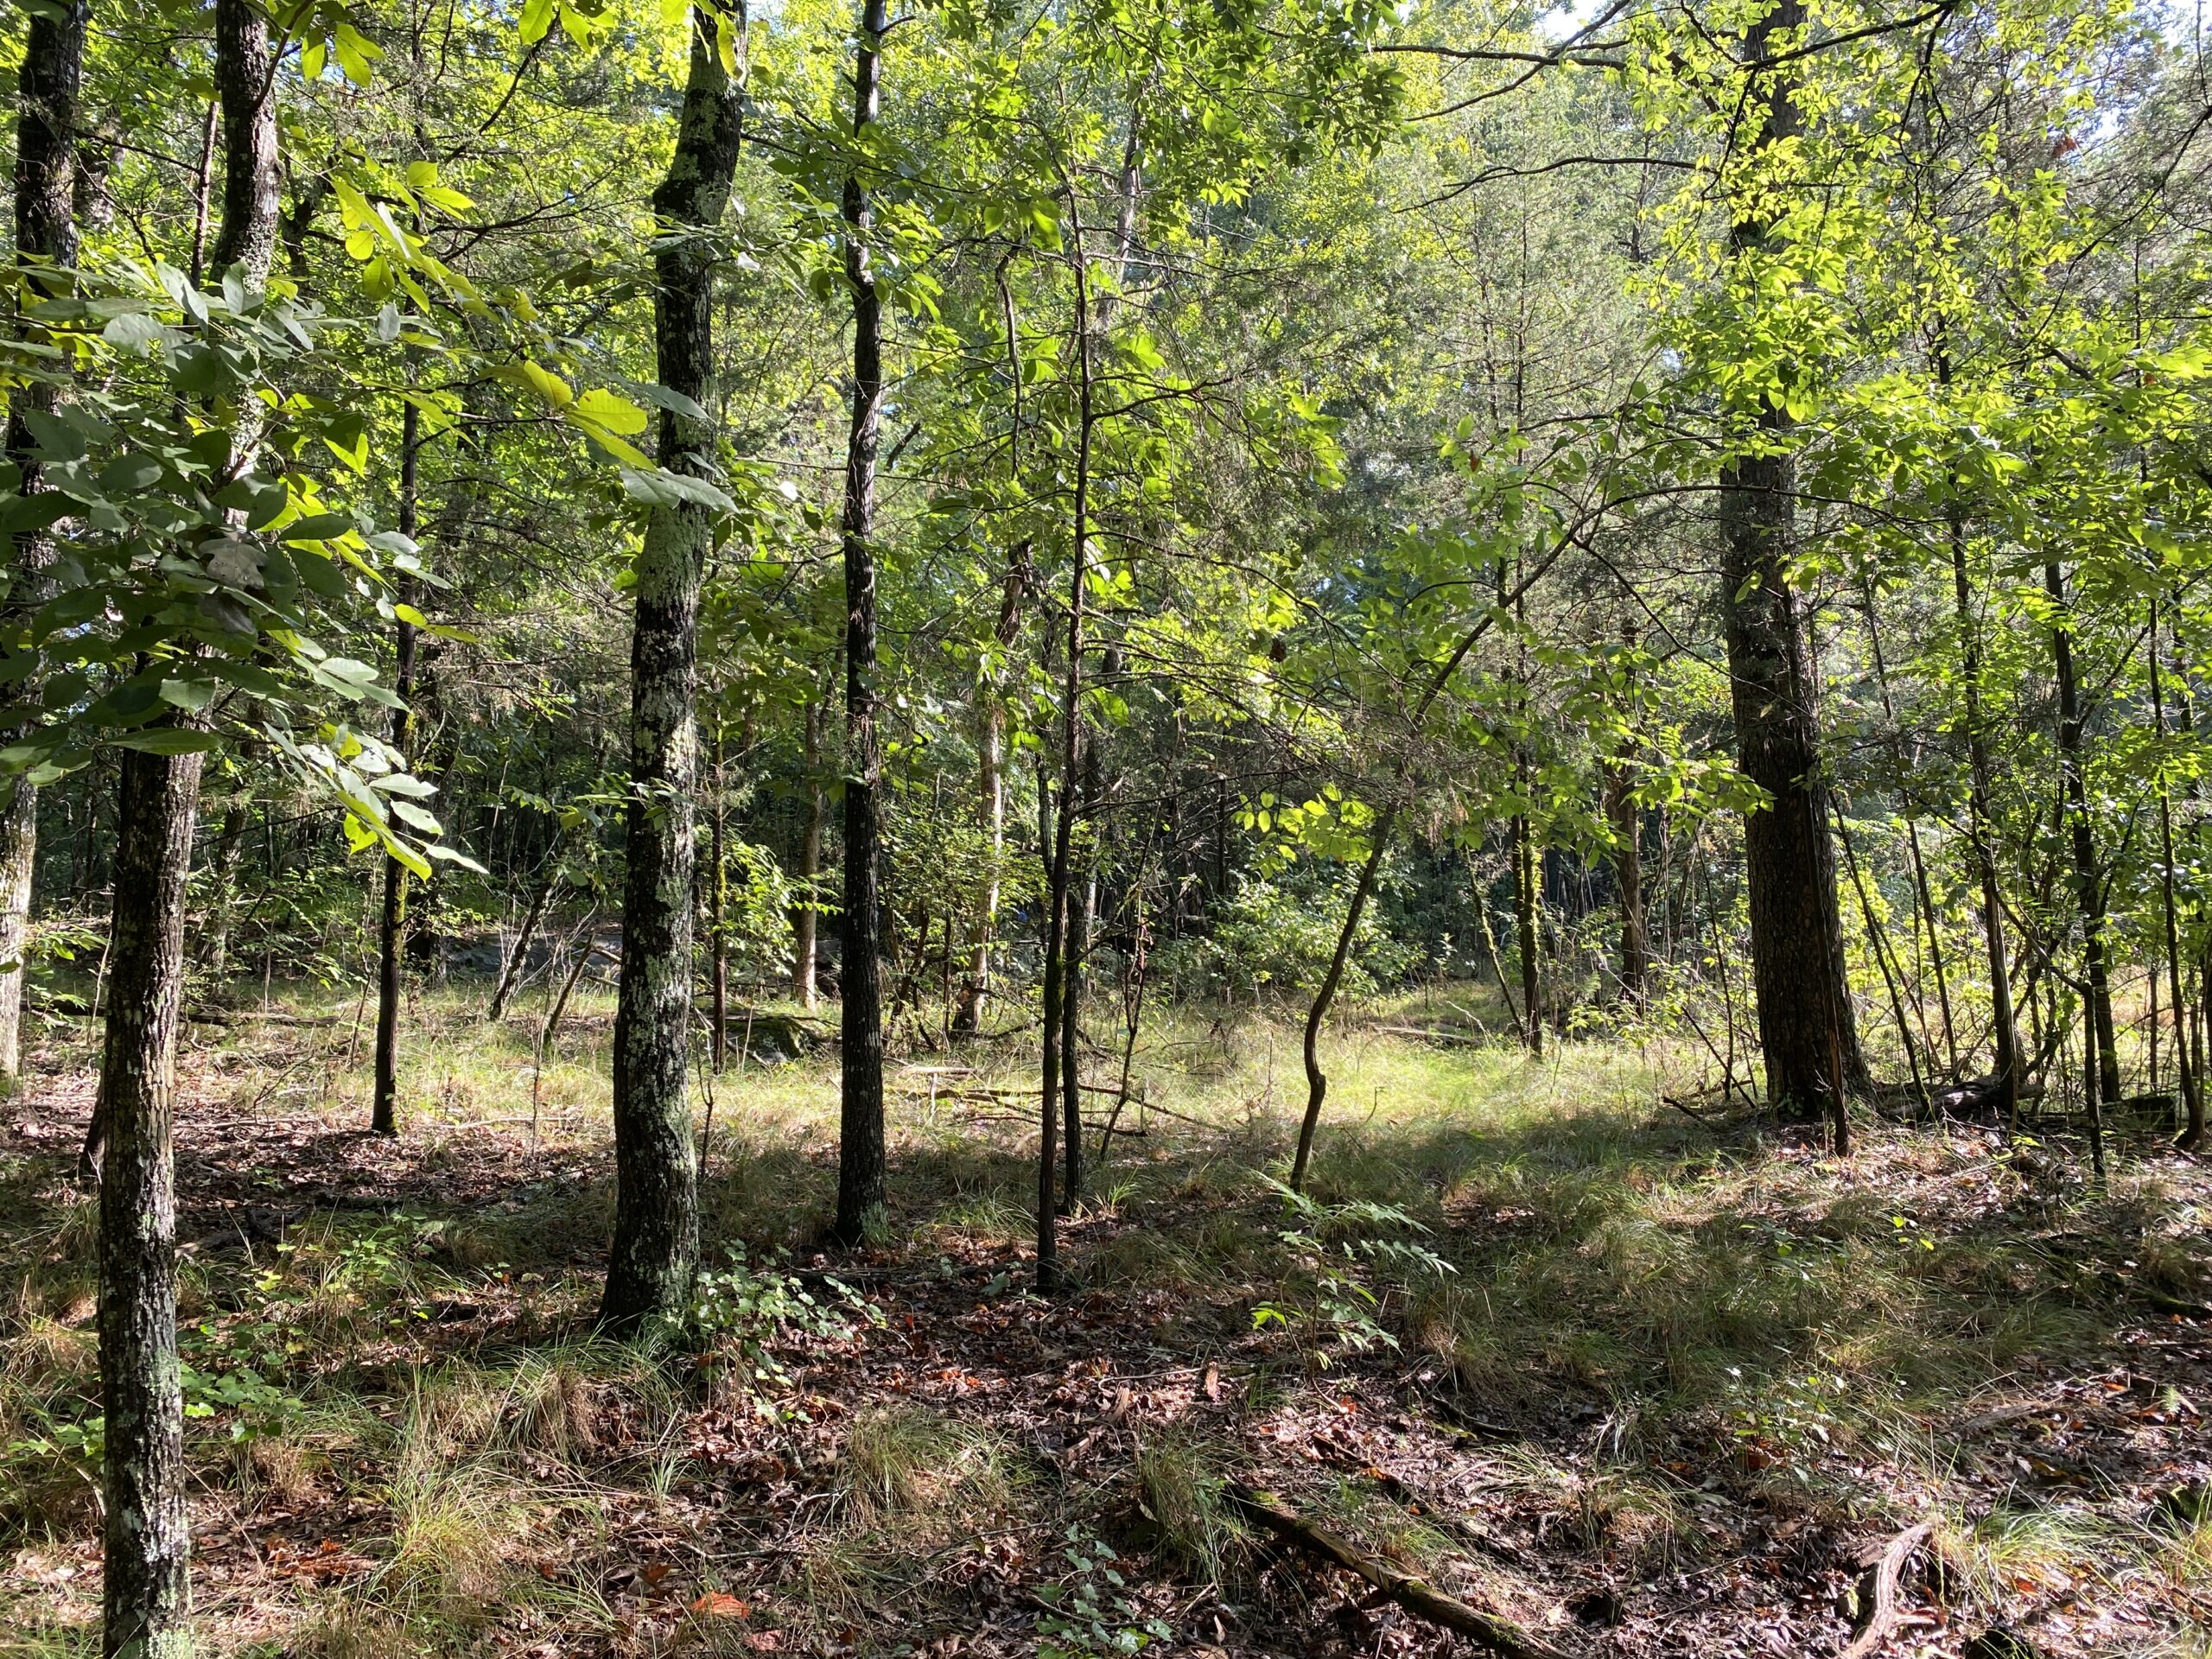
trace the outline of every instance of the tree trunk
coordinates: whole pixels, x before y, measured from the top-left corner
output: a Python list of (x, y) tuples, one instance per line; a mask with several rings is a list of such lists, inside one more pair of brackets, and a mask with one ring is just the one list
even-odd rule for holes
[[(1083, 724), (1080, 706), (1088, 588), (1090, 490), (1095, 414), (1089, 262), (1082, 224), (1077, 219), (1070, 261), (1076, 289), (1073, 323), (1077, 348), (1078, 404), (1071, 531), (1072, 554), (1061, 712), (1060, 795), (1049, 842), (1046, 934), (1041, 985), (1042, 1045), (1037, 1217), (1036, 1287), (1040, 1294), (1058, 1289), (1056, 1169), (1063, 1106), (1064, 1073), (1078, 1070), (1071, 1044), (1071, 977), (1069, 973), (1072, 842), (1081, 789)], [(1040, 812), (1047, 810), (1051, 791), (1040, 777)]]
[[(2186, 1118), (2182, 1144), (2193, 1149), (2202, 1139), (2204, 1109), (2189, 1040), (2188, 1003), (2184, 995), (2175, 876), (2175, 855), (2170, 791), (2162, 776), (2158, 790), (2158, 812), (2161, 844), (2161, 893), (2171, 1007), (2174, 1017), (2176, 1063)], [(2166, 731), (2165, 704), (2159, 645), (2159, 601), (2152, 596), (2148, 632), (2149, 675), (2157, 734), (2163, 740)]]
[[(2020, 1081), (2018, 1023), (2012, 993), (1990, 810), (1991, 764), (1982, 720), (1981, 648), (1980, 629), (1973, 613), (1964, 503), (1954, 500), (1946, 505), (1956, 622), (1960, 631), (1965, 726), (1969, 755), (1969, 827), (1979, 880), (1992, 1001), (1993, 1065), (2000, 1089), (1998, 1113), (2008, 1125), (2015, 1120)], [(1952, 379), (1948, 352), (1939, 340), (1936, 363), (1939, 385), (1948, 388)]]
[(1344, 976), (1367, 903), (1372, 894), (1399, 810), (1395, 802), (1385, 808), (1374, 824), (1370, 849), (1356, 884), (1333, 951), (1331, 963), (1310, 1007), (1302, 1035), (1302, 1058), (1309, 1086), (1309, 1098), (1301, 1124), (1289, 1184), (1294, 1191), (1304, 1191), (1315, 1133), (1326, 1093), (1327, 1079), (1318, 1060), (1319, 1033)]
[(728, 1005), (728, 957), (727, 918), (728, 891), (726, 843), (727, 805), (723, 729), (718, 718), (715, 728), (712, 772), (714, 804), (710, 823), (710, 905), (712, 1028), (712, 1065), (717, 1077), (726, 1066)]
[[(854, 385), (846, 467), (842, 540), (846, 594), (847, 754), (844, 809), (844, 874), (841, 985), (842, 1073), (838, 1198), (831, 1235), (838, 1243), (856, 1244), (880, 1220), (887, 1192), (880, 972), (880, 904), (881, 741), (878, 724), (876, 568), (873, 544), (875, 487), (882, 404), (881, 308), (870, 245), (874, 208), (856, 160), (844, 182), (845, 260), (855, 324)], [(856, 42), (853, 136), (861, 140), (878, 118), (881, 40), (888, 26), (885, 0), (863, 0)]]
[[(2212, 1014), (2212, 938), (2202, 944), (2197, 960), (2196, 1015), (2186, 1035), (2196, 1086), (2192, 1111), (2180, 1143), (2187, 1149), (2201, 1149), (2205, 1143), (2206, 1084), (2203, 1033)], [(2176, 729), (2186, 738), (2194, 734), (2193, 691), (2181, 653), (2177, 622), (2170, 620), (2170, 637), (2176, 652), (2175, 671), (2177, 682), (2174, 710)], [(2189, 787), (2190, 800), (2196, 803), (2201, 795), (2196, 779), (2191, 779)], [(2204, 919), (2201, 898), (2196, 906), (2200, 926)]]
[(214, 878), (213, 911), (202, 938), (201, 959), (219, 994), (227, 973), (228, 948), (237, 906), (237, 871), (249, 817), (245, 801), (241, 797), (226, 806), (208, 865)]
[(156, 1659), (189, 1653), (189, 1529), (186, 1508), (182, 1405), (175, 1325), (174, 1161), (175, 1049), (181, 1015), (185, 902), (202, 756), (156, 756), (133, 751), (122, 755), (108, 1014), (96, 1116), (105, 1132), (100, 1197), (99, 1360), (106, 1439), (103, 1471), (105, 1511), (104, 1654), (109, 1659)]
[[(1083, 760), (1078, 786), (1070, 809), (1089, 821), (1090, 831), (1076, 850), (1082, 867), (1071, 874), (1067, 899), (1068, 916), (1061, 1001), (1061, 1059), (1065, 1166), (1060, 1205), (1062, 1214), (1072, 1214), (1083, 1190), (1083, 1127), (1081, 1113), (1081, 1009), (1084, 969), (1096, 901), (1103, 789), (1103, 763), (1098, 734), (1085, 731), (1080, 734)], [(1103, 677), (1119, 674), (1119, 652), (1109, 646), (1101, 664)]]
[[(405, 867), (389, 856), (385, 859), (379, 934), (378, 1017), (376, 1029), (372, 1129), (378, 1135), (397, 1135), (397, 1064), (401, 995), (401, 962), (409, 875)], [(416, 630), (404, 615), (395, 624), (395, 692), (403, 706), (392, 715), (392, 743), (404, 757), (410, 753), (414, 721), (409, 704), (414, 692)], [(412, 539), (417, 526), (417, 469), (420, 437), (418, 407), (410, 399), (403, 407), (398, 510), (398, 533)], [(411, 578), (402, 581), (398, 598), (411, 605), (416, 596)]]
[[(613, 1041), (613, 1110), (618, 1189), (613, 1236), (600, 1320), (616, 1332), (634, 1332), (683, 1318), (697, 1268), (698, 1235), (696, 1153), (689, 1098), (688, 1049), (692, 1007), (692, 898), (697, 756), (695, 671), (698, 595), (715, 515), (706, 505), (683, 500), (653, 510), (637, 561), (623, 945)], [(694, 6), (686, 89), (670, 171), (655, 193), (655, 338), (659, 383), (703, 409), (713, 405), (713, 232), (724, 216), (741, 139), (742, 91), (723, 67), (716, 35), (724, 15), (704, 4)], [(709, 421), (664, 409), (658, 427), (658, 463), (670, 471), (702, 477), (715, 474), (716, 433)]]
[[(1802, 616), (1786, 571), (1794, 555), (1795, 464), (1785, 455), (1752, 455), (1734, 461), (1723, 474), (1724, 592), (1739, 766), (1772, 799), (1745, 819), (1745, 864), (1758, 1025), (1771, 1102), (1809, 1117), (1834, 1109), (1835, 1101), (1865, 1086), (1866, 1076), (1847, 989), (1815, 697)], [(1778, 431), (1787, 419), (1771, 411), (1762, 424)]]
[(485, 1016), (487, 1022), (497, 1023), (504, 1015), (509, 1001), (524, 971), (528, 950), (533, 941), (545, 910), (560, 881), (560, 850), (565, 832), (556, 825), (553, 840), (546, 855), (551, 867), (535, 889), (501, 971), (500, 978)]
[[(995, 658), (978, 683), (978, 823), (985, 836), (988, 863), (977, 915), (969, 941), (969, 965), (951, 1029), (957, 1035), (978, 1032), (989, 988), (991, 956), (1001, 886), (1001, 872), (1005, 844), (1005, 800), (1004, 753), (1007, 721), (1002, 669)], [(1020, 637), (1024, 597), (1033, 576), (1030, 543), (1025, 540), (1010, 550), (994, 639), (1001, 658)]]
[(1641, 809), (1634, 798), (1625, 753), (1608, 775), (1607, 803), (1613, 832), (1613, 861), (1621, 922), (1621, 982), (1623, 1000), (1632, 1007), (1641, 1010), (1647, 999), (1649, 956), (1641, 860)]
[[(83, 61), (89, 8), (86, 0), (60, 0), (58, 4), (30, 11), (19, 77), (14, 213), (16, 276), (10, 286), (62, 296), (74, 286), (67, 277), (35, 274), (32, 266), (68, 270), (75, 265), (77, 239), (73, 206)], [(25, 775), (0, 782), (6, 800), (0, 806), (0, 1094), (13, 1093), (20, 1079), (21, 1009), (37, 841), (37, 790)], [(22, 649), (20, 634), (47, 595), (54, 547), (44, 531), (26, 531), (13, 537), (10, 579), (0, 623), (8, 649)], [(27, 498), (41, 490), (41, 478), (25, 414), (54, 407), (58, 389), (36, 384), (19, 390), (11, 403), (5, 435), (6, 457), (19, 469), (19, 492)], [(0, 713), (0, 736), (24, 728), (40, 699), (36, 676), (19, 683), (10, 696), (16, 710)], [(19, 317), (15, 337), (29, 340), (40, 331)]]
[[(1535, 866), (1530, 824), (1526, 814), (1516, 814), (1510, 823), (1510, 842), (1514, 878), (1516, 933), (1523, 1013), (1522, 1039), (1531, 1055), (1541, 1057), (1543, 1044)], [(1516, 758), (1516, 778), (1524, 791), (1529, 785), (1526, 755)]]
[[(1721, 590), (1739, 766), (1771, 799), (1745, 819), (1745, 859), (1757, 1011), (1770, 1102), (1808, 1119), (1840, 1114), (1844, 1098), (1867, 1083), (1847, 989), (1836, 879), (1820, 749), (1820, 723), (1805, 624), (1789, 575), (1796, 552), (1796, 467), (1788, 450), (1792, 422), (1783, 410), (1769, 405), (1759, 413), (1756, 437), (1721, 470), (1719, 516), (1724, 552)], [(1765, 74), (1755, 80), (1746, 99), (1761, 127), (1758, 152), (1796, 137), (1801, 124), (1785, 74)], [(1795, 30), (1805, 22), (1802, 0), (1783, 0), (1745, 32), (1746, 59), (1763, 59), (1775, 30)], [(1745, 261), (1772, 249), (1774, 238), (1764, 218), (1747, 214), (1731, 231), (1731, 250)]]
[[(100, 1369), (105, 1421), (103, 1654), (109, 1659), (180, 1659), (189, 1651), (189, 1531), (183, 1492), (182, 1407), (175, 1327), (174, 1166), (175, 1050), (181, 1009), (186, 899), (203, 756), (126, 751), (122, 756), (108, 1014), (93, 1137), (105, 1141), (101, 1184)], [(246, 0), (216, 0), (215, 79), (224, 112), (224, 217), (213, 261), (218, 272), (236, 269), (251, 290), (265, 284), (274, 246), (278, 191), (278, 126), (266, 19)], [(233, 458), (246, 469), (258, 438), (249, 414), (232, 437)]]
[(2093, 1127), (2100, 1121), (2099, 1102), (2118, 1099), (2121, 1090), (2105, 940), (2105, 913), (2081, 757), (2083, 728), (2063, 578), (2059, 564), (2052, 561), (2044, 567), (2045, 586), (2057, 616), (2052, 642), (2059, 703), (2057, 740), (2074, 884), (2083, 930), (2083, 975), (2098, 1087), (2089, 1103)]
[[(216, 0), (218, 95), (221, 108), (224, 176), (221, 226), (211, 260), (212, 274), (218, 277), (232, 266), (243, 267), (250, 290), (265, 285), (276, 251), (281, 202), (280, 138), (267, 22), (250, 0)], [(226, 36), (232, 44), (226, 62)]]
[(820, 775), (823, 741), (823, 697), (811, 698), (804, 714), (802, 773), (807, 806), (797, 874), (806, 896), (794, 912), (793, 995), (810, 1013), (817, 1007), (818, 909), (813, 888), (820, 874), (826, 804)]

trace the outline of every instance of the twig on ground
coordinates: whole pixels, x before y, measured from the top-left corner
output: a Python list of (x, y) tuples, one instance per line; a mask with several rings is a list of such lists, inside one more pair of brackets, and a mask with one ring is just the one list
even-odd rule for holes
[(1900, 1578), (1906, 1564), (1934, 1529), (1934, 1519), (1923, 1519), (1897, 1535), (1886, 1545), (1871, 1569), (1874, 1580), (1871, 1615), (1864, 1629), (1844, 1650), (1840, 1659), (1868, 1659), (1891, 1634), (1898, 1622), (1897, 1603)]

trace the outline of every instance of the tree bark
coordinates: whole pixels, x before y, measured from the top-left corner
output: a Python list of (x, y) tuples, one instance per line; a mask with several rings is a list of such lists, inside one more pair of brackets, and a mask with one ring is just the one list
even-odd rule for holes
[[(1077, 1068), (1071, 1047), (1070, 951), (1071, 893), (1074, 828), (1080, 797), (1084, 724), (1080, 707), (1088, 592), (1090, 490), (1095, 415), (1089, 259), (1079, 215), (1076, 219), (1070, 264), (1075, 284), (1073, 325), (1076, 338), (1078, 402), (1071, 528), (1072, 555), (1062, 692), (1059, 798), (1049, 842), (1046, 934), (1041, 985), (1042, 1044), (1038, 1187), (1036, 1287), (1041, 1295), (1058, 1289), (1056, 1178), (1065, 1076)], [(1051, 791), (1042, 779), (1040, 761), (1039, 810), (1047, 810)]]
[[(1993, 1065), (2000, 1091), (1997, 1111), (2008, 1125), (2015, 1121), (2020, 1078), (2018, 1022), (2012, 992), (1990, 810), (1992, 769), (1982, 717), (1981, 645), (1980, 629), (1974, 614), (1967, 560), (1967, 518), (1964, 501), (1954, 499), (1945, 505), (1953, 580), (1955, 617), (1960, 632), (1964, 724), (1969, 756), (1969, 825), (1979, 880), (1992, 1001)], [(1939, 385), (1948, 390), (1953, 375), (1947, 346), (1939, 340), (1935, 360)]]
[(1641, 859), (1641, 809), (1635, 799), (1625, 752), (1609, 773), (1607, 783), (1607, 802), (1613, 835), (1613, 862), (1621, 922), (1621, 983), (1623, 998), (1631, 1007), (1642, 1009), (1648, 995), (1649, 952)]
[(174, 1163), (175, 1052), (182, 1004), (185, 897), (203, 757), (195, 754), (166, 757), (127, 751), (122, 755), (109, 1003), (96, 1116), (105, 1129), (100, 1199), (99, 1351), (106, 1441), (103, 1469), (105, 1554), (103, 1654), (109, 1659), (157, 1659), (189, 1653), (189, 1531), (185, 1501), (182, 1406), (175, 1325)]
[[(599, 1319), (618, 1334), (644, 1332), (683, 1318), (696, 1272), (698, 1246), (696, 1164), (688, 1089), (696, 770), (696, 657), (698, 594), (715, 524), (711, 507), (686, 499), (653, 510), (637, 561), (623, 945), (613, 1041), (613, 1110), (618, 1189), (613, 1243)], [(716, 41), (722, 14), (702, 3), (693, 8), (687, 83), (670, 171), (655, 192), (655, 336), (658, 382), (703, 410), (713, 405), (713, 232), (724, 216), (742, 137), (742, 88), (723, 67)], [(716, 435), (711, 422), (674, 409), (660, 414), (658, 460), (665, 470), (705, 479), (715, 475)]]
[(710, 823), (709, 929), (711, 937), (712, 1065), (714, 1073), (718, 1077), (726, 1065), (728, 1004), (728, 956), (727, 917), (728, 890), (726, 841), (728, 817), (723, 730), (718, 717), (714, 730), (712, 781), (714, 804)]
[(2057, 740), (2072, 871), (2083, 932), (2082, 955), (2090, 1051), (2095, 1060), (2094, 1082), (2088, 1102), (2092, 1133), (2100, 1141), (2096, 1150), (2101, 1165), (2101, 1102), (2117, 1099), (2121, 1090), (2105, 940), (2105, 912), (2081, 756), (2083, 728), (2063, 575), (2057, 562), (2044, 566), (2045, 587), (2056, 612), (2052, 642), (2059, 704)]
[[(29, 14), (19, 77), (14, 208), (16, 268), (10, 289), (66, 296), (74, 283), (51, 272), (73, 269), (78, 251), (73, 202), (83, 59), (89, 10), (87, 0), (63, 0)], [(0, 782), (6, 798), (0, 807), (0, 1094), (12, 1093), (19, 1083), (22, 999), (37, 841), (38, 793), (27, 776)], [(54, 547), (44, 530), (26, 530), (12, 537), (11, 574), (0, 623), (8, 649), (24, 649), (29, 623), (47, 596)], [(18, 467), (20, 492), (26, 499), (40, 492), (42, 480), (25, 413), (54, 408), (58, 388), (38, 384), (19, 390), (11, 403), (5, 435), (6, 457)], [(0, 715), (0, 735), (24, 729), (39, 697), (37, 676), (19, 682), (10, 698), (14, 709)], [(13, 330), (19, 340), (37, 334), (36, 325), (18, 315)]]
[[(995, 658), (978, 683), (978, 823), (985, 836), (988, 864), (977, 914), (969, 941), (969, 965), (951, 1029), (957, 1034), (971, 1034), (980, 1029), (984, 1005), (989, 993), (991, 957), (1001, 887), (1001, 869), (1005, 847), (1005, 798), (1004, 753), (1007, 723), (1002, 669)], [(1029, 542), (1024, 540), (1010, 550), (994, 638), (1001, 659), (1019, 638), (1027, 588), (1033, 577)]]
[(797, 873), (806, 896), (794, 912), (793, 995), (810, 1014), (817, 1007), (818, 911), (813, 887), (820, 875), (826, 805), (820, 774), (823, 740), (823, 698), (811, 698), (804, 714), (802, 772), (807, 805)]
[(546, 854), (550, 867), (534, 891), (501, 970), (500, 977), (485, 1016), (487, 1022), (496, 1023), (504, 1017), (507, 1004), (524, 972), (527, 953), (550, 900), (561, 881), (560, 849), (566, 832), (556, 826), (553, 841)]
[[(2162, 777), (2158, 790), (2158, 811), (2162, 855), (2161, 892), (2170, 989), (2174, 1021), (2177, 1067), (2185, 1113), (2185, 1127), (2180, 1141), (2184, 1147), (2194, 1149), (2203, 1138), (2204, 1107), (2189, 1039), (2188, 1001), (2184, 995), (2175, 875), (2175, 853), (2169, 787)], [(2163, 740), (2166, 731), (2165, 702), (2160, 661), (2158, 598), (2154, 594), (2151, 606), (2147, 644), (2150, 682), (2157, 734)]]
[(212, 272), (217, 276), (234, 266), (242, 268), (250, 290), (266, 284), (276, 245), (281, 203), (280, 143), (267, 21), (250, 0), (216, 0), (218, 96), (221, 111), (224, 175), (221, 226), (212, 257)]
[[(856, 1244), (880, 1220), (887, 1197), (880, 908), (881, 741), (878, 721), (876, 569), (874, 544), (874, 499), (882, 404), (881, 307), (870, 244), (874, 208), (857, 160), (844, 182), (845, 260), (855, 324), (854, 382), (845, 478), (842, 546), (847, 602), (843, 915), (841, 975), (842, 1073), (838, 1198), (831, 1236), (841, 1244)], [(881, 40), (888, 26), (885, 0), (863, 0), (855, 46), (853, 136), (862, 139), (879, 115)]]
[[(1820, 749), (1821, 726), (1805, 623), (1789, 575), (1796, 549), (1796, 467), (1789, 448), (1793, 421), (1770, 404), (1759, 413), (1756, 438), (1721, 471), (1722, 600), (1739, 767), (1771, 800), (1745, 817), (1745, 861), (1757, 1011), (1770, 1102), (1804, 1118), (1840, 1117), (1843, 1101), (1868, 1084), (1848, 991), (1833, 847)], [(1748, 118), (1759, 124), (1755, 156), (1798, 133), (1801, 121), (1785, 74), (1760, 75), (1746, 98)], [(1805, 21), (1802, 0), (1782, 0), (1745, 35), (1747, 59), (1763, 59), (1775, 30), (1795, 30)], [(1764, 218), (1754, 215), (1738, 219), (1731, 232), (1732, 251), (1745, 260), (1773, 250), (1775, 238)]]
[[(1526, 813), (1518, 813), (1510, 820), (1510, 842), (1514, 883), (1516, 936), (1523, 1011), (1522, 1042), (1532, 1056), (1541, 1057), (1543, 1044), (1535, 865), (1530, 823)], [(1525, 753), (1516, 756), (1516, 779), (1524, 791), (1529, 786), (1529, 771)]]
[[(175, 1052), (182, 996), (186, 896), (203, 757), (127, 751), (122, 755), (108, 1015), (93, 1134), (105, 1141), (101, 1174), (100, 1368), (105, 1420), (103, 1654), (109, 1659), (180, 1659), (189, 1651), (189, 1530), (183, 1493), (182, 1406), (175, 1326), (174, 1166)], [(236, 269), (253, 290), (265, 284), (275, 243), (279, 132), (266, 21), (246, 0), (216, 0), (215, 79), (224, 112), (225, 213), (213, 263), (219, 272)], [(248, 466), (259, 434), (243, 426), (232, 435), (232, 457), (241, 471)]]
[[(379, 936), (378, 1020), (376, 1028), (372, 1129), (380, 1135), (397, 1135), (397, 1060), (401, 997), (401, 962), (409, 875), (405, 867), (387, 855), (385, 864)], [(392, 715), (392, 742), (404, 757), (410, 753), (414, 722), (409, 703), (414, 691), (416, 630), (403, 615), (395, 624), (395, 692), (403, 706)], [(417, 526), (417, 471), (420, 435), (418, 407), (410, 399), (403, 408), (398, 509), (398, 533), (413, 538)], [(416, 596), (412, 579), (403, 579), (397, 597), (410, 605)]]

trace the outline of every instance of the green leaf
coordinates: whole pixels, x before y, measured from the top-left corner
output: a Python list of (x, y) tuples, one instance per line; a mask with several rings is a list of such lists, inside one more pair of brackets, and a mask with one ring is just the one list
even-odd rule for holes
[(633, 435), (645, 430), (650, 421), (645, 411), (622, 397), (605, 389), (595, 388), (586, 391), (575, 399), (571, 413), (620, 435)]
[(372, 66), (384, 55), (382, 48), (348, 22), (340, 22), (334, 32), (332, 45), (346, 78), (359, 86), (366, 87), (372, 79)]
[(348, 515), (332, 512), (325, 512), (304, 518), (283, 527), (278, 535), (287, 542), (319, 541), (343, 534), (355, 528), (354, 520)]
[(99, 474), (99, 486), (103, 492), (112, 497), (134, 495), (150, 488), (162, 479), (164, 468), (158, 461), (144, 454), (127, 454), (110, 462)]
[(197, 713), (205, 709), (212, 701), (216, 687), (211, 681), (164, 679), (158, 689), (161, 701), (189, 713)]

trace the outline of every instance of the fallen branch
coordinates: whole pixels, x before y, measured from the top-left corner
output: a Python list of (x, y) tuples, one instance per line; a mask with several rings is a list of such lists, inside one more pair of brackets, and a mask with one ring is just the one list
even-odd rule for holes
[(2065, 1403), (2062, 1399), (2016, 1402), (1992, 1408), (1961, 1422), (1954, 1432), (1956, 1438), (1963, 1440), (1975, 1437), (2006, 1424), (2044, 1413), (2063, 1409)]
[(340, 1022), (337, 1015), (302, 1015), (269, 1010), (251, 1010), (238, 1012), (209, 1007), (190, 1010), (186, 1016), (191, 1023), (231, 1027), (257, 1023), (304, 1027), (334, 1027)]
[(1878, 1649), (1897, 1624), (1899, 1581), (1905, 1565), (1934, 1529), (1933, 1518), (1923, 1520), (1897, 1535), (1885, 1546), (1871, 1569), (1874, 1579), (1872, 1608), (1866, 1627), (1843, 1651), (1842, 1659), (1866, 1659)]
[(1296, 1514), (1276, 1495), (1232, 1483), (1227, 1492), (1237, 1511), (1281, 1540), (1353, 1573), (1408, 1612), (1454, 1632), (1507, 1659), (1566, 1659), (1562, 1652), (1514, 1623), (1481, 1611), (1439, 1591), (1421, 1578), (1407, 1574), (1361, 1552), (1344, 1539)]
[(1414, 1037), (1447, 1046), (1481, 1046), (1487, 1039), (1484, 1035), (1446, 1029), (1393, 1024), (1375, 1026), (1373, 1029), (1381, 1033)]

